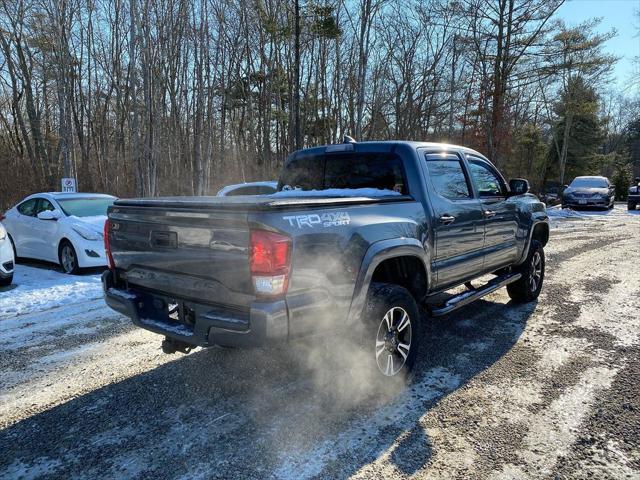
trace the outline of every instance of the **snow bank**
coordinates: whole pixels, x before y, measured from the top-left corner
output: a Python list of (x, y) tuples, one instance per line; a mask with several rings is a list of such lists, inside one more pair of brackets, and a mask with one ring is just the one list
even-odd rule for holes
[(547, 213), (549, 217), (562, 218), (584, 218), (584, 215), (574, 210), (570, 209), (563, 209), (559, 206), (556, 206), (547, 208)]
[(332, 188), (334, 189), (316, 190), (283, 190), (270, 195), (272, 197), (276, 197), (280, 198), (285, 197), (374, 197), (395, 196), (399, 196), (402, 194), (393, 190), (370, 188), (344, 189)]
[(102, 294), (101, 278), (99, 274), (89, 275), (69, 275), (47, 268), (41, 268), (18, 264), (15, 269), (13, 282), (17, 287), (0, 292), (0, 319), (9, 318), (29, 313), (33, 313), (101, 298)]

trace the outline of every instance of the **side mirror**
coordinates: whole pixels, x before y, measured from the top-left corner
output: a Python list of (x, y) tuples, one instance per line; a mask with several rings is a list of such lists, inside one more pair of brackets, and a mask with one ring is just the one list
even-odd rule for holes
[(47, 210), (41, 212), (37, 214), (37, 218), (41, 220), (57, 220), (63, 216), (59, 210)]
[(563, 189), (565, 189), (569, 188), (569, 185), (563, 185)]
[(525, 179), (520, 179), (516, 178), (509, 181), (509, 187), (512, 195), (520, 195), (528, 193), (530, 189), (529, 182)]

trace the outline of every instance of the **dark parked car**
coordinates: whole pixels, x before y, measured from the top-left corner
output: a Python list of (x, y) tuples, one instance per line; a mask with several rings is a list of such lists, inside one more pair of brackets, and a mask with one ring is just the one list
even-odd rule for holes
[(615, 190), (613, 186), (606, 177), (598, 176), (578, 176), (565, 189), (562, 194), (562, 208), (593, 208), (612, 209), (614, 205), (615, 195)]
[(638, 205), (640, 205), (640, 176), (635, 178), (636, 185), (629, 188), (628, 193), (628, 210), (635, 210)]
[[(508, 183), (483, 155), (467, 148), (441, 144), (391, 141), (338, 144), (298, 151), (289, 157), (281, 174), (277, 193), (269, 196), (148, 198), (115, 201), (105, 226), (105, 240), (111, 267), (102, 277), (107, 305), (131, 318), (136, 325), (164, 336), (164, 352), (188, 351), (194, 346), (253, 346), (322, 333), (338, 340), (355, 336), (383, 375), (392, 376), (412, 368), (425, 320), (417, 307), (422, 304), (431, 316), (445, 315), (504, 286), (515, 303), (536, 300), (543, 285), (545, 261), (544, 249), (550, 234), (546, 206), (530, 193), (527, 180), (515, 179)], [(470, 282), (492, 272), (494, 276), (484, 284)], [(464, 285), (467, 290), (446, 293), (453, 288)]]

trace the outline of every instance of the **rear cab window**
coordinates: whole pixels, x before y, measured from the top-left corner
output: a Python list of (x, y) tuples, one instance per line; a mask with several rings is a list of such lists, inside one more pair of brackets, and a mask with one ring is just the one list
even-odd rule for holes
[(368, 188), (393, 191), (404, 195), (409, 193), (404, 166), (400, 157), (395, 153), (345, 152), (303, 156), (292, 160), (285, 165), (280, 178), (278, 190), (295, 190), (357, 189)]

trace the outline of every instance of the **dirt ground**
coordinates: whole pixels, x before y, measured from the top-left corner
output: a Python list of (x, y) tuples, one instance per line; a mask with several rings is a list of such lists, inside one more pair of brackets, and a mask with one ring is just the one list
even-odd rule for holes
[(308, 361), (310, 344), (295, 344), (267, 350), (200, 349), (188, 355), (166, 356), (160, 350), (160, 337), (132, 326), (129, 321), (103, 306), (97, 272), (71, 278), (37, 264), (17, 265), (16, 287), (0, 291), (0, 478), (388, 478), (603, 479), (640, 478), (640, 211), (628, 214), (621, 205), (613, 211), (552, 219), (552, 234), (546, 250), (547, 272), (541, 297), (532, 305), (512, 305), (503, 289), (444, 318), (429, 319), (413, 382), (380, 392), (353, 378), (354, 372), (337, 361), (328, 344), (314, 340), (313, 362)]

